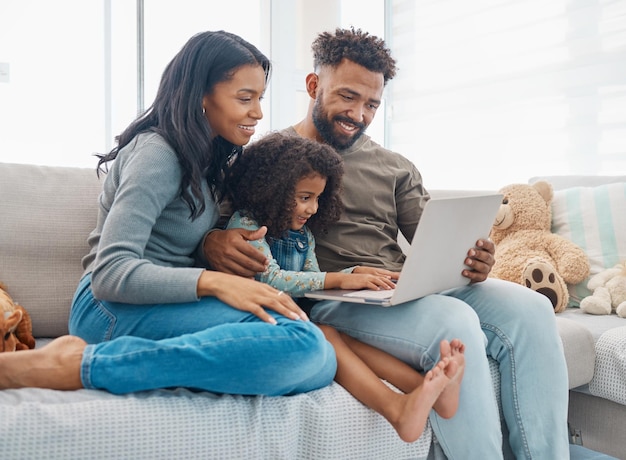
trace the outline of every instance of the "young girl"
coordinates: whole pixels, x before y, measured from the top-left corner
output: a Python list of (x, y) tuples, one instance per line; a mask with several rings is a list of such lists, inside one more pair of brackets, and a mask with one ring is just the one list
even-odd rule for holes
[[(267, 230), (266, 238), (250, 242), (270, 260), (269, 267), (256, 278), (296, 297), (302, 297), (306, 291), (320, 289), (393, 289), (397, 273), (369, 267), (352, 267), (337, 273), (321, 273), (314, 253), (315, 243), (310, 228), (323, 231), (339, 217), (342, 210), (340, 192), (343, 163), (341, 157), (329, 146), (302, 137), (272, 133), (246, 148), (228, 172), (227, 187), (233, 210), (237, 210), (230, 219), (228, 227), (258, 230), (261, 223)], [(396, 358), (325, 325), (319, 325), (334, 348), (339, 362), (335, 379), (358, 399), (385, 417), (393, 426), (404, 441), (411, 442), (419, 438), (423, 430), (431, 407), (444, 418), (453, 417), (457, 407), (459, 391), (464, 367), (464, 345), (458, 340), (441, 343), (441, 361), (424, 376)], [(381, 377), (407, 393), (398, 393), (382, 382)]]
[(333, 348), (292, 299), (266, 284), (237, 276), (209, 270), (201, 252), (205, 235), (219, 218), (218, 203), (223, 194), (223, 178), (231, 156), (249, 141), (262, 114), (260, 102), (265, 91), (271, 63), (257, 48), (235, 35), (220, 31), (202, 33), (192, 37), (166, 67), (153, 105), (126, 128), (118, 138), (118, 146), (101, 157), (98, 167), (110, 166), (97, 204), (98, 216), (96, 227), (89, 237), (90, 253), (82, 260), (85, 271), (77, 289), (70, 314), (70, 336), (58, 338), (42, 349), (0, 354), (0, 389), (32, 386), (56, 389), (96, 388), (119, 393), (174, 387), (187, 387), (221, 393), (280, 395), (310, 391), (331, 384), (337, 366)]

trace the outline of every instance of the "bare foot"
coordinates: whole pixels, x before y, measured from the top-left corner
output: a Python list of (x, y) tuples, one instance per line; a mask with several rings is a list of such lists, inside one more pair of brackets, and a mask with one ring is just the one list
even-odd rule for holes
[(444, 418), (450, 418), (457, 412), (459, 399), (461, 382), (463, 377), (465, 365), (465, 359), (464, 355), (465, 345), (458, 339), (454, 339), (450, 342), (442, 341), (440, 345), (440, 351), (442, 360), (447, 359), (444, 371), (446, 375), (449, 379), (449, 383), (443, 391), (433, 407), (437, 414)]
[(425, 374), (423, 383), (410, 393), (405, 395), (401, 395), (404, 401), (399, 415), (396, 420), (389, 422), (393, 425), (401, 439), (406, 442), (415, 442), (422, 434), (428, 418), (431, 409), (442, 393), (447, 387), (450, 381), (449, 377), (444, 373), (448, 358), (441, 361), (432, 369)]
[(86, 342), (79, 337), (71, 336), (64, 336), (56, 339), (40, 349), (26, 350), (15, 353), (0, 353), (0, 389), (31, 387), (45, 388), (61, 390), (75, 390), (83, 387), (80, 377), (80, 369), (82, 357)]

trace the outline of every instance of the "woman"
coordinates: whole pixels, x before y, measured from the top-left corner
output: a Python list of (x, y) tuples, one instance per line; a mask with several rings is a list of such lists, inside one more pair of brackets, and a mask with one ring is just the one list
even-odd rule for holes
[(179, 386), (223, 393), (279, 395), (310, 391), (331, 383), (337, 366), (332, 347), (290, 297), (264, 283), (206, 269), (201, 250), (206, 230), (214, 226), (219, 216), (218, 203), (224, 193), (223, 179), (231, 158), (249, 141), (262, 114), (260, 104), (270, 72), (270, 61), (253, 46), (237, 36), (221, 31), (201, 33), (191, 38), (166, 67), (154, 104), (118, 137), (118, 145), (108, 154), (99, 156), (99, 171), (112, 161), (100, 196), (97, 226), (88, 239), (92, 251), (82, 260), (86, 271), (75, 294), (70, 317), (70, 336), (61, 337), (42, 349), (0, 356), (0, 388), (32, 386), (59, 389), (99, 388), (116, 394)]

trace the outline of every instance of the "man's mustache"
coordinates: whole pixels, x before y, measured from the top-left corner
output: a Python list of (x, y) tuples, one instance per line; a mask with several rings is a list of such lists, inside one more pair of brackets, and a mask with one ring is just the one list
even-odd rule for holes
[(364, 123), (356, 122), (347, 117), (341, 116), (337, 116), (333, 119), (335, 119), (335, 121), (339, 121), (356, 126), (357, 128), (361, 130), (365, 129), (365, 125)]

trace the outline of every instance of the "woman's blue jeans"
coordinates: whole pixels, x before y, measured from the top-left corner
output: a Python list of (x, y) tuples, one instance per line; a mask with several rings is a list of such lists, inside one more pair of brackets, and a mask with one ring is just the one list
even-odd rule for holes
[(482, 283), (448, 291), (443, 295), (431, 295), (415, 301), (388, 308), (327, 301), (316, 303), (310, 317), (319, 324), (329, 324), (362, 341), (389, 352), (420, 371), (428, 371), (439, 359), (439, 344), (442, 339), (458, 338), (466, 344), (466, 366), (461, 389), (459, 409), (453, 418), (444, 420), (431, 410), (430, 422), (443, 450), (449, 459), (497, 459), (503, 457), (501, 426), (487, 356), (497, 360), (501, 377), (501, 398), (503, 414), (509, 433), (509, 443), (517, 459), (569, 459), (567, 424), (568, 396), (568, 380), (562, 345), (557, 330), (554, 312), (547, 298), (523, 286), (499, 280), (490, 279)]
[(82, 358), (81, 375), (84, 388), (96, 388), (119, 394), (160, 388), (183, 387), (222, 393), (253, 395), (283, 395), (300, 393), (324, 387), (332, 382), (336, 371), (336, 360), (333, 348), (325, 339), (323, 334), (312, 322), (289, 319), (269, 311), (277, 320), (277, 326), (264, 322), (252, 314), (235, 309), (212, 297), (203, 298), (197, 302), (183, 304), (133, 305), (99, 301), (92, 296), (90, 274), (81, 280), (75, 295), (69, 321), (70, 334), (79, 336), (88, 342)]

